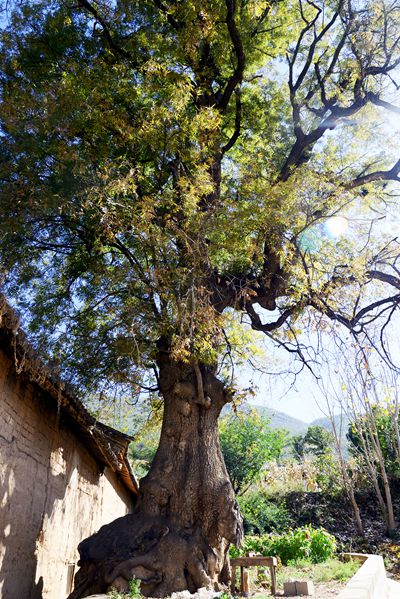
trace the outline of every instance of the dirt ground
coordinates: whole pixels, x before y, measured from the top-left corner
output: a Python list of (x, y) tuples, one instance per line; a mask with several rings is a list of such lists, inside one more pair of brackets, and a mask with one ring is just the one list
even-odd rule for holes
[[(316, 599), (332, 599), (336, 597), (339, 593), (345, 586), (346, 582), (331, 581), (331, 582), (318, 583), (314, 583), (315, 590), (314, 595), (308, 596), (309, 598)], [(253, 599), (260, 599), (268, 597), (271, 597), (270, 593), (266, 591), (258, 591), (253, 595)], [(279, 590), (276, 597), (284, 597), (283, 590)], [(293, 599), (306, 599), (307, 596), (297, 596), (291, 598)]]

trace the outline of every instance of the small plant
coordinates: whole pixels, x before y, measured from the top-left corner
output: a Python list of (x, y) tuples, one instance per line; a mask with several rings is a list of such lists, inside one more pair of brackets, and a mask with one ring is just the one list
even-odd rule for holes
[(142, 596), (141, 593), (141, 583), (140, 579), (134, 578), (129, 582), (129, 598), (132, 599), (136, 599)]
[(323, 562), (330, 558), (334, 553), (336, 549), (336, 541), (335, 537), (323, 529), (315, 529), (310, 525), (292, 530), (280, 535), (269, 534), (257, 537), (246, 536), (243, 543), (243, 546), (239, 549), (233, 547), (230, 551), (230, 556), (233, 557), (245, 556), (251, 552), (264, 556), (276, 556), (280, 558), (283, 564), (287, 564), (289, 561), (301, 559), (308, 559), (315, 563)]
[(322, 529), (312, 530), (311, 536), (310, 551), (310, 558), (313, 563), (317, 563), (324, 562), (332, 556), (336, 549), (336, 540), (333, 536)]
[(129, 583), (129, 593), (120, 592), (116, 590), (113, 590), (108, 593), (110, 599), (138, 599), (142, 597), (140, 587), (141, 582), (140, 579), (133, 578)]

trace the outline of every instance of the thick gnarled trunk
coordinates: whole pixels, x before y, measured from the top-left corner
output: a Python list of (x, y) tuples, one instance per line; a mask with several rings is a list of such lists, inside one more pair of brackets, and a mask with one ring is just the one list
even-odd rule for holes
[(121, 518), (106, 526), (79, 546), (81, 567), (75, 578), (75, 589), (69, 599), (78, 599), (97, 592), (103, 592), (113, 586), (121, 590), (128, 590), (128, 580), (135, 577), (142, 579), (142, 592), (149, 596), (163, 597), (173, 592), (188, 589), (193, 592), (200, 587), (219, 588), (229, 584), (230, 570), (227, 554), (230, 543), (239, 543), (242, 535), (242, 523), (219, 445), (217, 422), (222, 407), (231, 398), (210, 368), (196, 364), (189, 365), (174, 362), (167, 352), (159, 354), (159, 386), (164, 399), (164, 415), (159, 447), (148, 475), (141, 481), (139, 502), (135, 513)]

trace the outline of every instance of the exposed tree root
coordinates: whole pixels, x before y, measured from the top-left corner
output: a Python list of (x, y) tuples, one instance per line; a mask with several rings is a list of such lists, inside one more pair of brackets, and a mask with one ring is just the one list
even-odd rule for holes
[(219, 563), (220, 557), (200, 535), (192, 530), (175, 531), (172, 522), (165, 519), (144, 517), (139, 513), (120, 518), (109, 524), (102, 527), (96, 534), (79, 544), (80, 568), (75, 578), (75, 588), (68, 599), (80, 599), (91, 594), (105, 592), (112, 588), (122, 591), (129, 591), (129, 580), (135, 577), (142, 581), (141, 588), (144, 596), (163, 597), (171, 593), (171, 589), (178, 591), (188, 589), (193, 592), (202, 587), (218, 589), (229, 582), (230, 571), (226, 556), (227, 542), (223, 556), (224, 562), (222, 569)]

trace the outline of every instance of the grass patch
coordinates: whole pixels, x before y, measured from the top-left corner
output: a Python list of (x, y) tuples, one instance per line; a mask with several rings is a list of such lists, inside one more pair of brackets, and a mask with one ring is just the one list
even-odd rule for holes
[(323, 563), (318, 564), (314, 564), (308, 560), (296, 560), (291, 562), (286, 566), (281, 568), (277, 574), (277, 580), (279, 585), (283, 586), (283, 581), (294, 580), (311, 580), (315, 583), (319, 583), (333, 581), (344, 582), (351, 578), (360, 566), (360, 562), (354, 561), (343, 562), (333, 558)]
[[(323, 563), (315, 564), (308, 560), (293, 560), (288, 565), (280, 567), (277, 572), (277, 579), (278, 587), (282, 588), (284, 582), (291, 580), (312, 580), (315, 584), (336, 581), (340, 583), (345, 582), (352, 577), (359, 568), (361, 564), (357, 561), (353, 561), (343, 562), (338, 559), (332, 558)], [(252, 580), (252, 588), (256, 593), (256, 597), (261, 597), (263, 594), (263, 587), (269, 590), (270, 582), (269, 569), (258, 568), (258, 575), (256, 569), (250, 569), (250, 573)]]
[(313, 578), (314, 582), (325, 582), (333, 580), (341, 582), (344, 582), (351, 578), (361, 566), (361, 562), (352, 560), (345, 562), (335, 559), (327, 561), (325, 564), (317, 564), (314, 569)]

